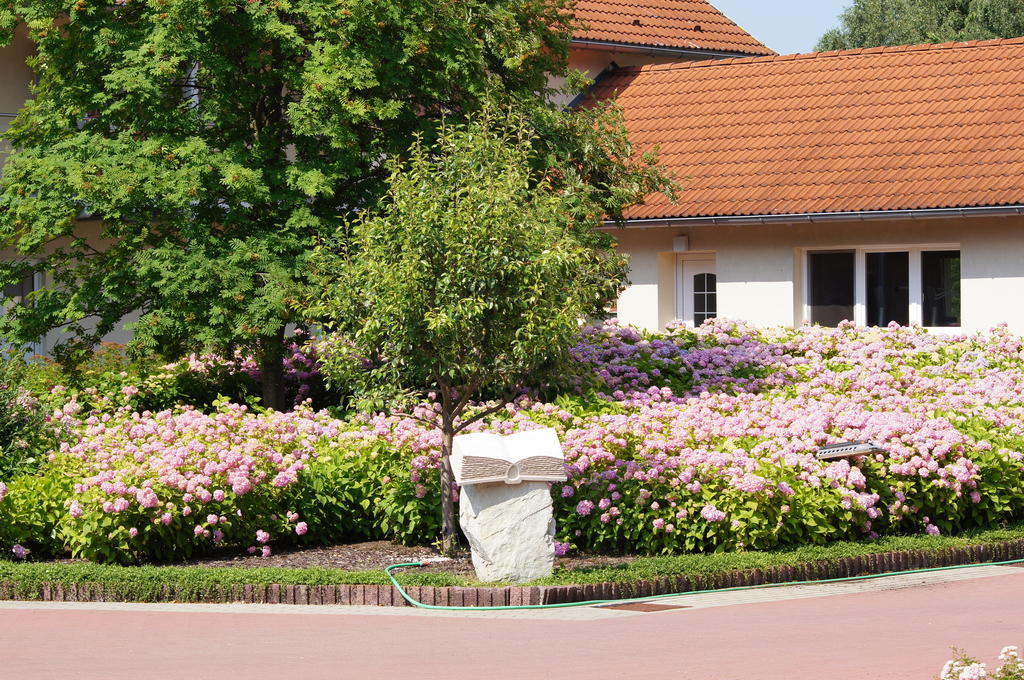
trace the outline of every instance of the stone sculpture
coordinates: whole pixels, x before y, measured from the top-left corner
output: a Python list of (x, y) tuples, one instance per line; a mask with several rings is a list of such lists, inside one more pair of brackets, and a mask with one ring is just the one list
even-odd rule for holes
[(555, 525), (550, 489), (550, 482), (567, 480), (563, 456), (557, 434), (553, 429), (547, 428), (504, 436), (488, 433), (474, 433), (454, 438), (451, 463), (455, 479), (460, 486), (460, 524), (470, 543), (475, 570), (479, 579), (486, 582), (501, 581), (522, 582), (551, 575), (553, 569)]

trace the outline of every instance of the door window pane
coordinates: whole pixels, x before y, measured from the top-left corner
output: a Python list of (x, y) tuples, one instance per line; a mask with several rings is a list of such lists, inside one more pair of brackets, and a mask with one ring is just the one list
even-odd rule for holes
[(961, 323), (961, 300), (960, 296), (961, 260), (959, 251), (926, 251), (921, 253), (922, 285), (922, 325), (929, 327), (959, 327)]
[(717, 318), (717, 276), (712, 273), (701, 273), (693, 277), (693, 292), (694, 325), (698, 326), (710, 319)]
[(815, 324), (834, 327), (844, 320), (854, 320), (854, 285), (855, 260), (853, 251), (808, 253), (810, 302), (810, 321)]
[(903, 326), (909, 325), (909, 252), (890, 252), (888, 253), (866, 253), (867, 312), (866, 325), (883, 327), (894, 321)]

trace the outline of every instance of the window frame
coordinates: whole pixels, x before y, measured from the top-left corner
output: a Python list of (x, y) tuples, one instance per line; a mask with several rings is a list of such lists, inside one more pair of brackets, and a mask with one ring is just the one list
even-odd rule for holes
[(710, 263), (711, 271), (716, 277), (716, 318), (721, 318), (718, 282), (718, 260), (716, 251), (688, 251), (684, 253), (677, 253), (675, 258), (674, 275), (675, 283), (674, 296), (674, 315), (677, 320), (690, 323), (691, 328), (693, 324), (693, 315), (687, 318), (686, 284), (684, 268), (688, 264)]
[[(961, 245), (957, 243), (930, 243), (926, 244), (845, 245), (804, 247), (799, 249), (802, 284), (800, 288), (802, 297), (800, 306), (803, 324), (811, 320), (809, 254), (839, 251), (854, 251), (854, 323), (859, 327), (867, 327), (867, 276), (866, 257), (868, 253), (907, 252), (909, 259), (909, 321), (911, 325), (922, 326), (923, 316), (922, 253), (933, 251), (957, 251), (961, 253), (961, 263), (963, 255)], [(960, 307), (961, 326), (924, 327), (929, 331), (954, 334), (962, 332), (964, 308)]]

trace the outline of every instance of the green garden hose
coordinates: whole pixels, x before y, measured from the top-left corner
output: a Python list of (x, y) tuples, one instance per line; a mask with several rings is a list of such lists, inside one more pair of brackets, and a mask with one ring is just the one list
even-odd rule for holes
[(411, 597), (398, 582), (392, 573), (394, 569), (408, 567), (423, 567), (430, 562), (415, 562), (390, 565), (384, 569), (391, 582), (405, 600), (413, 606), (430, 610), (459, 611), (498, 611), (547, 609), (629, 603), (664, 598), (701, 594), (730, 592), (798, 585), (807, 585), (864, 580), (900, 575), (936, 572), (984, 566), (994, 566), (1022, 564), (1024, 559), (1017, 559), (1007, 561), (937, 567), (885, 573), (817, 580), (811, 580), (733, 587), (713, 590), (691, 591), (680, 593), (655, 595), (633, 598), (613, 600), (595, 600), (567, 603), (531, 605), (475, 606), (457, 606), (431, 605), (420, 602)]

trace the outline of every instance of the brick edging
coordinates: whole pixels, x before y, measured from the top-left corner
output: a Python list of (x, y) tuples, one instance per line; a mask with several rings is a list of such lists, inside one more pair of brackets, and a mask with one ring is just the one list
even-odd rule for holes
[[(928, 568), (1024, 559), (1024, 539), (991, 544), (932, 550), (899, 551), (842, 558), (832, 564), (822, 560), (797, 565), (733, 571), (706, 576), (668, 577), (641, 582), (556, 586), (451, 587), (406, 586), (405, 590), (414, 599), (427, 605), (492, 607), (568, 603), (595, 600), (615, 600), (766, 584), (829, 579)], [(167, 602), (239, 603), (327, 605), (410, 606), (392, 585), (244, 585), (216, 586), (201, 596), (183, 596), (173, 584), (167, 584), (153, 601)], [(17, 582), (0, 582), (0, 600), (88, 602), (125, 602), (115, 589), (95, 583), (61, 584), (43, 583), (30, 593), (20, 592)]]

